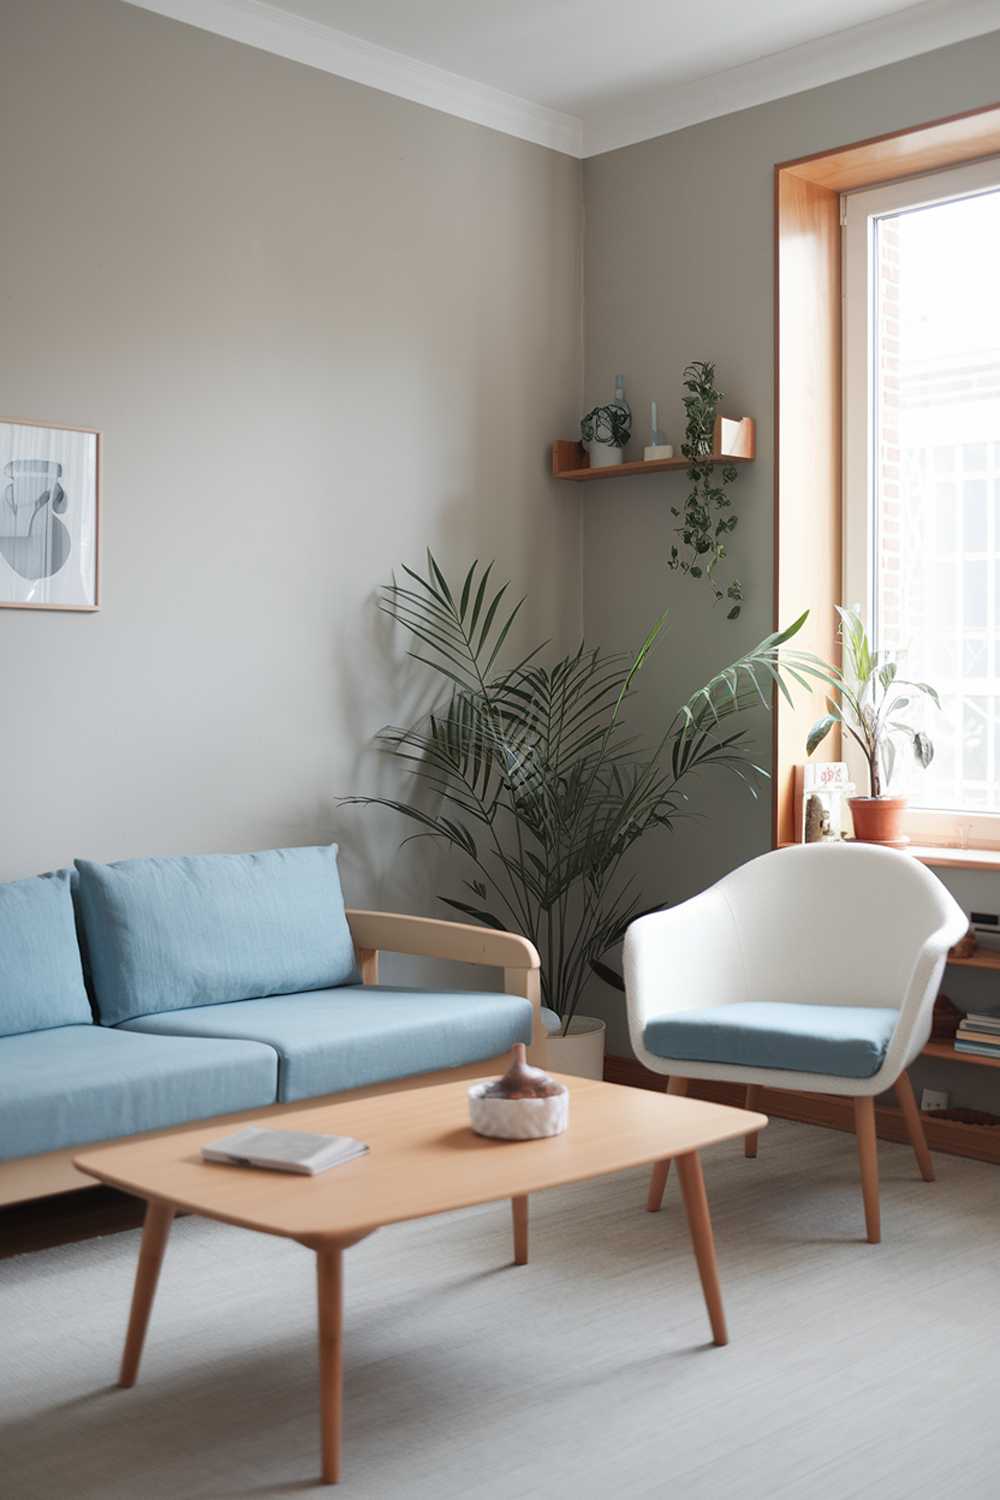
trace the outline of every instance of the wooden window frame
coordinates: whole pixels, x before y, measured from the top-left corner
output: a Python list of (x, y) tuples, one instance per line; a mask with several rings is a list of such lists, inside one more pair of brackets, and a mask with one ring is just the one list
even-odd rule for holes
[[(776, 165), (775, 170), (775, 338), (774, 613), (775, 629), (809, 609), (811, 614), (797, 644), (832, 660), (838, 660), (834, 606), (841, 602), (843, 583), (842, 465), (843, 444), (843, 377), (841, 193), (971, 162), (1000, 152), (1000, 107), (999, 103)], [(773, 732), (773, 841), (776, 846), (795, 841), (793, 765), (804, 760), (807, 729), (822, 711), (822, 695), (799, 692), (791, 707), (776, 695)], [(831, 737), (831, 754), (840, 756), (840, 741)]]

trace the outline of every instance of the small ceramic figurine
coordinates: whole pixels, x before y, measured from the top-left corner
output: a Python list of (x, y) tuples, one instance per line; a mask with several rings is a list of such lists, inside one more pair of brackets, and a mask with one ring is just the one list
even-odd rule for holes
[(806, 809), (805, 834), (805, 843), (821, 842), (830, 839), (831, 834), (829, 814), (821, 798), (814, 793), (808, 797)]

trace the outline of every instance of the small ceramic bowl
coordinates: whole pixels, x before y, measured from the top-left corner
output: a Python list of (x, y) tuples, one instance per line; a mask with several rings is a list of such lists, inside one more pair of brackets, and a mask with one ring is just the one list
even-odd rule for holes
[(569, 1110), (569, 1092), (563, 1085), (557, 1094), (542, 1098), (510, 1099), (484, 1096), (493, 1079), (473, 1084), (468, 1090), (471, 1126), (475, 1132), (486, 1137), (511, 1140), (523, 1140), (543, 1138), (560, 1134), (567, 1129)]

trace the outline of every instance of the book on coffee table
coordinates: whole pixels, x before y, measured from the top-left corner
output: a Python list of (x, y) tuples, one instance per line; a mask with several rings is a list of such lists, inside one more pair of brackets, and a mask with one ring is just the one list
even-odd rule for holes
[(201, 1152), (205, 1161), (237, 1165), (249, 1165), (273, 1170), (314, 1175), (366, 1153), (369, 1148), (366, 1144), (351, 1137), (247, 1127), (235, 1134), (203, 1146)]

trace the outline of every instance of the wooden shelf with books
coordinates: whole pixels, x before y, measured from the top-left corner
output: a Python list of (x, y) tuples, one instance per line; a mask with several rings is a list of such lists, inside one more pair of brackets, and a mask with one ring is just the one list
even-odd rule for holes
[(956, 1050), (953, 1042), (944, 1040), (930, 1040), (923, 1050), (923, 1056), (951, 1062), (996, 1068), (1000, 1067), (1000, 1057), (995, 1058)]
[(978, 949), (968, 956), (960, 958), (948, 957), (948, 964), (958, 967), (970, 967), (996, 971), (1000, 971), (1000, 951), (988, 949)]

